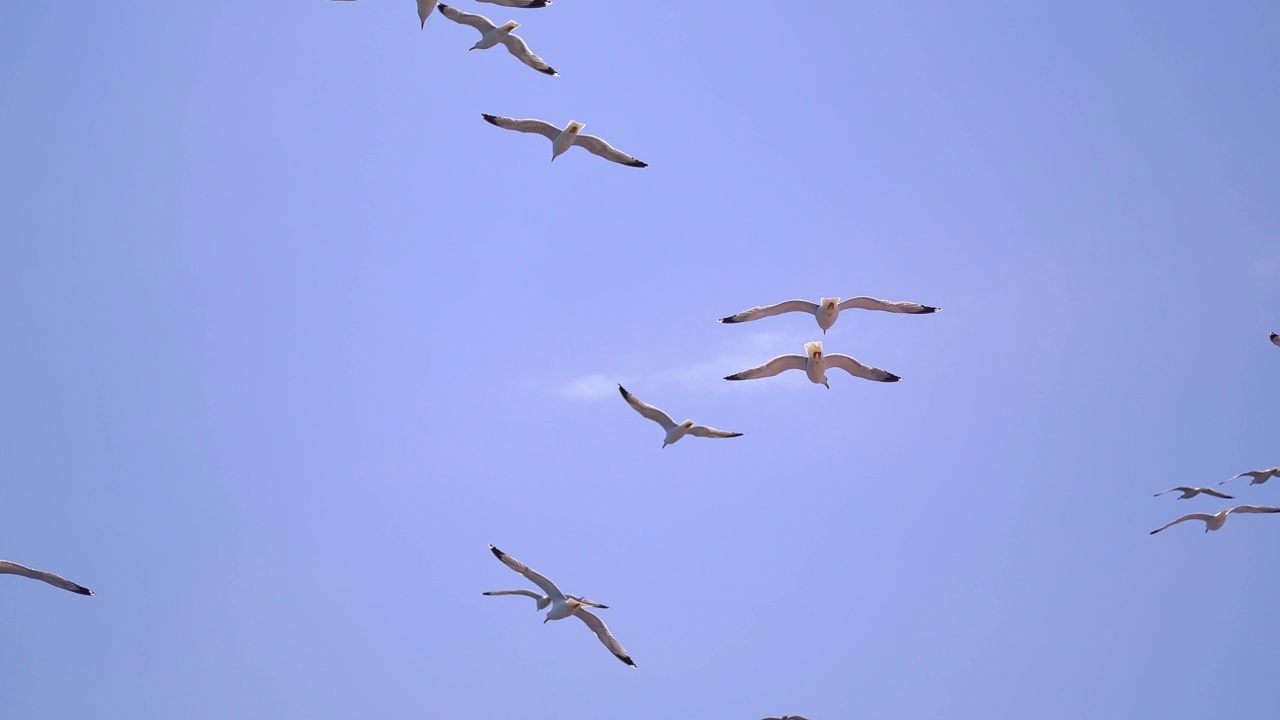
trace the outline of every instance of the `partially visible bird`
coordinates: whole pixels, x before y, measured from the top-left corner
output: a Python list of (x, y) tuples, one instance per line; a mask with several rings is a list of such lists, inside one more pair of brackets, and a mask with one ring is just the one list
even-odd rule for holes
[(489, 123), (501, 128), (526, 133), (538, 134), (552, 140), (552, 162), (571, 147), (577, 145), (592, 153), (617, 163), (632, 167), (643, 168), (649, 165), (613, 147), (599, 137), (579, 134), (586, 124), (571, 120), (563, 130), (545, 121), (536, 119), (518, 119), (487, 114), (481, 116)]
[[(486, 596), (521, 595), (535, 599), (536, 603), (536, 609), (540, 611), (546, 608), (553, 601), (549, 596), (543, 595), (527, 589), (519, 590), (491, 591), (481, 593)], [(608, 610), (608, 606), (578, 596), (570, 595), (566, 595), (566, 598), (577, 601), (584, 605)]]
[(728, 324), (746, 322), (790, 312), (802, 312), (813, 314), (824, 334), (833, 326), (842, 310), (859, 309), (911, 314), (929, 314), (938, 312), (940, 308), (922, 305), (914, 302), (884, 300), (865, 296), (860, 296), (842, 300), (838, 298), (821, 298), (818, 303), (802, 300), (791, 300), (767, 306), (758, 306), (721, 319), (717, 322)]
[(1215, 514), (1195, 513), (1186, 515), (1150, 532), (1150, 534), (1155, 534), (1169, 527), (1188, 520), (1200, 520), (1206, 523), (1205, 532), (1215, 531), (1221, 528), (1225, 522), (1228, 515), (1234, 513), (1280, 513), (1280, 507), (1244, 505), (1223, 510)]
[[(417, 10), (420, 21), (420, 27), (425, 28), (425, 21), (437, 4), (437, 0), (416, 0)], [(354, 1), (352, 0), (340, 0), (343, 1)]]
[(1280, 467), (1273, 467), (1268, 469), (1243, 472), (1218, 484), (1222, 485), (1235, 479), (1247, 476), (1251, 478), (1250, 486), (1264, 483), (1272, 477), (1280, 476)]
[(1275, 345), (1280, 346), (1280, 334), (1273, 332), (1271, 332), (1269, 337), (1271, 342)]
[(20, 564), (8, 561), (0, 560), (0, 574), (13, 574), (45, 582), (59, 588), (82, 595), (91, 596), (95, 594), (93, 591), (68, 580), (56, 574), (27, 567)]
[(477, 2), (493, 4), (506, 7), (531, 9), (538, 8), (543, 8), (552, 4), (552, 0), (477, 0)]
[(720, 430), (702, 425), (697, 425), (691, 420), (686, 420), (678, 424), (665, 412), (638, 399), (619, 384), (619, 391), (631, 407), (644, 417), (654, 421), (661, 425), (666, 432), (664, 439), (663, 448), (676, 442), (687, 434), (697, 437), (718, 438), (726, 438), (741, 437), (743, 433)]
[(828, 367), (839, 368), (857, 377), (880, 382), (896, 382), (900, 380), (899, 376), (881, 369), (865, 365), (851, 356), (840, 354), (824, 355), (822, 341), (813, 341), (804, 344), (806, 355), (784, 355), (776, 357), (762, 365), (742, 371), (724, 378), (731, 381), (753, 379), (774, 376), (788, 370), (803, 370), (811, 382), (829, 387), (825, 372)]
[(515, 21), (509, 21), (500, 27), (482, 15), (464, 12), (440, 2), (439, 9), (445, 17), (455, 22), (473, 27), (481, 33), (482, 37), (470, 50), (488, 49), (501, 42), (511, 54), (528, 66), (546, 75), (557, 76), (557, 72), (552, 68), (539, 56), (531, 52), (524, 40), (512, 32), (521, 25)]
[(587, 604), (576, 598), (563, 594), (552, 581), (490, 544), (489, 548), (496, 557), (511, 569), (521, 574), (544, 591), (551, 600), (551, 607), (544, 620), (544, 624), (551, 620), (557, 620), (576, 615), (593, 631), (601, 642), (619, 659), (631, 667), (637, 667), (623, 647), (612, 635), (603, 621), (583, 608)]
[(779, 718), (765, 718), (762, 720), (809, 720), (803, 716), (793, 715), (784, 715)]
[(1198, 487), (1178, 486), (1154, 495), (1155, 498), (1170, 492), (1179, 491), (1183, 494), (1178, 499), (1188, 499), (1200, 494), (1204, 494), (1225, 499), (1234, 499), (1233, 496), (1227, 495), (1207, 487)]

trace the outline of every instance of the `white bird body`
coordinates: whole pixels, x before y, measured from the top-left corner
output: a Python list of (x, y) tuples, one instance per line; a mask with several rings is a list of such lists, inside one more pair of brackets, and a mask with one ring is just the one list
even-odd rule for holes
[(665, 430), (663, 448), (676, 442), (687, 434), (698, 437), (717, 438), (729, 438), (742, 436), (742, 433), (721, 430), (697, 424), (691, 420), (686, 420), (678, 424), (665, 412), (639, 399), (627, 391), (619, 384), (620, 392), (629, 405), (644, 417), (657, 423)]
[(1230, 514), (1237, 513), (1280, 513), (1280, 507), (1244, 505), (1223, 510), (1215, 514), (1197, 513), (1188, 514), (1150, 532), (1150, 534), (1155, 534), (1171, 526), (1190, 520), (1200, 520), (1206, 522), (1205, 532), (1215, 531), (1221, 528)]
[(880, 382), (896, 382), (900, 380), (899, 376), (881, 369), (865, 365), (851, 356), (840, 354), (824, 354), (822, 341), (813, 341), (804, 344), (806, 355), (784, 355), (776, 357), (762, 365), (723, 378), (730, 381), (755, 379), (777, 375), (788, 370), (803, 370), (811, 382), (829, 387), (826, 372), (827, 367), (839, 368), (857, 377)]
[(582, 620), (596, 635), (599, 640), (620, 660), (632, 667), (636, 665), (624, 648), (612, 635), (603, 621), (585, 609), (589, 602), (575, 596), (569, 596), (562, 593), (554, 583), (544, 576), (503, 552), (491, 544), (489, 548), (496, 557), (511, 569), (521, 574), (545, 592), (550, 600), (550, 609), (544, 619), (544, 623), (575, 616)]
[(526, 133), (539, 134), (552, 141), (552, 161), (573, 146), (581, 147), (587, 151), (616, 163), (639, 168), (647, 167), (647, 164), (615, 148), (597, 136), (580, 134), (586, 124), (571, 120), (563, 130), (546, 121), (535, 119), (521, 119), (485, 114), (481, 114), (484, 120), (500, 128)]
[(35, 569), (10, 561), (0, 560), (0, 574), (12, 574), (42, 581), (59, 588), (82, 595), (91, 596), (96, 593), (88, 589), (53, 573)]
[(491, 48), (517, 28), (519, 27), (519, 23), (515, 21), (508, 21), (505, 25), (495, 27), (491, 30), (485, 33), (482, 37), (470, 50), (483, 49)]
[(1222, 485), (1235, 479), (1247, 476), (1251, 478), (1250, 486), (1265, 483), (1272, 477), (1280, 476), (1280, 467), (1274, 467), (1267, 469), (1243, 472), (1218, 484)]
[(1178, 499), (1188, 499), (1200, 494), (1204, 494), (1225, 499), (1235, 499), (1233, 497), (1207, 487), (1200, 487), (1178, 486), (1156, 494), (1153, 497), (1157, 497), (1170, 492), (1178, 491), (1182, 493)]
[(817, 303), (804, 300), (791, 300), (767, 306), (758, 306), (718, 320), (725, 324), (741, 323), (790, 312), (806, 312), (814, 315), (824, 334), (833, 326), (842, 310), (853, 309), (860, 309), (909, 314), (929, 314), (938, 312), (940, 308), (903, 301), (892, 301), (864, 296), (859, 296), (842, 300), (837, 297), (823, 298)]

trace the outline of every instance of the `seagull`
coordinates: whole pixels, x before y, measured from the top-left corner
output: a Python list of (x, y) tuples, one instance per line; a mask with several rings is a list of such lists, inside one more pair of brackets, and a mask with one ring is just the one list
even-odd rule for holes
[(938, 312), (940, 308), (922, 305), (914, 302), (884, 300), (865, 296), (860, 296), (842, 300), (838, 298), (821, 298), (818, 303), (802, 300), (791, 300), (767, 306), (757, 306), (728, 317), (722, 318), (717, 322), (728, 324), (741, 323), (789, 312), (805, 312), (815, 315), (819, 326), (824, 334), (836, 321), (841, 310), (853, 309), (875, 310), (895, 313), (916, 314), (929, 314)]
[(1280, 476), (1280, 467), (1273, 467), (1269, 469), (1243, 472), (1218, 484), (1222, 485), (1235, 479), (1247, 476), (1251, 478), (1250, 486), (1267, 482), (1272, 476)]
[[(486, 596), (517, 595), (521, 595), (535, 599), (539, 611), (545, 609), (552, 601), (549, 596), (539, 594), (533, 591), (525, 589), (516, 590), (492, 591), (481, 593)], [(604, 609), (610, 607), (578, 596), (570, 595), (566, 595), (567, 598), (578, 601), (583, 605)]]
[(506, 7), (531, 9), (538, 8), (543, 8), (552, 4), (552, 0), (477, 0), (477, 2), (488, 3)]
[(579, 134), (586, 124), (571, 120), (563, 130), (545, 121), (534, 119), (517, 119), (487, 114), (481, 114), (486, 121), (501, 128), (527, 133), (541, 134), (552, 141), (552, 161), (575, 145), (582, 147), (588, 151), (612, 161), (631, 167), (643, 168), (649, 165), (616, 149), (599, 137)]
[(1280, 507), (1244, 505), (1223, 510), (1215, 514), (1197, 513), (1189, 514), (1175, 520), (1149, 533), (1155, 534), (1169, 527), (1188, 520), (1200, 520), (1206, 523), (1205, 532), (1215, 531), (1221, 528), (1225, 522), (1228, 515), (1232, 513), (1280, 513)]
[(824, 355), (822, 341), (813, 341), (804, 344), (806, 355), (789, 354), (776, 357), (762, 365), (723, 378), (730, 381), (754, 379), (773, 376), (788, 370), (804, 370), (811, 382), (829, 387), (825, 372), (829, 366), (844, 370), (854, 376), (881, 382), (896, 382), (900, 380), (899, 376), (881, 369), (864, 365), (851, 356), (840, 354)]
[(584, 608), (586, 604), (579, 599), (564, 594), (547, 578), (490, 544), (489, 548), (494, 555), (511, 569), (521, 574), (544, 591), (551, 600), (551, 607), (544, 620), (544, 624), (551, 620), (557, 620), (576, 615), (591, 629), (605, 646), (617, 657), (632, 668), (637, 666), (623, 647), (611, 634), (604, 622)]
[(557, 72), (540, 57), (532, 53), (523, 39), (512, 33), (521, 24), (512, 20), (501, 26), (497, 26), (485, 16), (465, 12), (441, 3), (438, 8), (445, 17), (458, 23), (471, 26), (480, 32), (482, 37), (470, 50), (491, 48), (500, 42), (505, 45), (511, 54), (528, 66), (546, 75), (557, 76)]
[(20, 575), (31, 579), (40, 580), (56, 587), (82, 595), (91, 596), (95, 594), (94, 592), (55, 574), (31, 568), (9, 561), (0, 560), (0, 574), (11, 574)]
[(638, 399), (619, 384), (619, 390), (626, 401), (639, 413), (643, 416), (658, 423), (666, 432), (662, 448), (676, 442), (687, 434), (697, 437), (718, 438), (741, 437), (743, 433), (720, 430), (696, 424), (690, 419), (678, 424), (665, 412)]
[(1227, 495), (1207, 487), (1196, 487), (1178, 486), (1154, 495), (1155, 498), (1170, 492), (1179, 491), (1183, 494), (1178, 499), (1188, 499), (1194, 497), (1199, 494), (1204, 494), (1225, 499), (1234, 499), (1233, 496)]
[(809, 720), (803, 716), (793, 715), (784, 715), (779, 718), (765, 718), (762, 720)]
[[(425, 21), (437, 4), (437, 0), (416, 0), (417, 9), (420, 20), (420, 27), (425, 27)], [(354, 1), (352, 0), (341, 0), (344, 1)]]
[(1280, 334), (1274, 333), (1276, 332), (1271, 332), (1269, 337), (1271, 342), (1275, 345), (1280, 346)]

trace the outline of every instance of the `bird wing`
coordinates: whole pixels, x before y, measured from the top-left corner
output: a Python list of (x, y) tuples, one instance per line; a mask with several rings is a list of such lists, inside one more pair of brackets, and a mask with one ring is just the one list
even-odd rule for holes
[(880, 382), (896, 382), (900, 380), (899, 376), (881, 369), (865, 365), (850, 356), (836, 353), (825, 356), (827, 365), (844, 370), (854, 376)]
[(536, 8), (542, 8), (551, 5), (553, 0), (476, 0), (479, 2), (493, 4), (506, 7), (531, 9)]
[(560, 134), (561, 129), (543, 120), (531, 119), (517, 119), (487, 114), (482, 114), (483, 118), (488, 122), (500, 128), (526, 133), (538, 134), (553, 140)]
[(619, 659), (631, 667), (637, 667), (623, 647), (612, 635), (604, 622), (593, 614), (583, 609), (578, 609), (574, 614), (582, 620), (596, 635), (605, 646)]
[(1171, 492), (1177, 491), (1182, 492), (1187, 491), (1193, 489), (1185, 486), (1178, 487), (1174, 487), (1156, 494), (1152, 497), (1158, 497), (1164, 494)]
[(1209, 488), (1195, 488), (1201, 493), (1224, 499), (1234, 499), (1234, 497)]
[(504, 553), (494, 546), (489, 545), (491, 552), (508, 567), (524, 576), (540, 588), (554, 601), (564, 601), (566, 596), (562, 593), (554, 583), (544, 576), (528, 567), (514, 558)]
[(687, 432), (688, 435), (700, 437), (713, 438), (729, 438), (742, 436), (744, 433), (721, 430), (701, 425), (694, 424)]
[(531, 52), (524, 40), (515, 34), (508, 33), (501, 41), (507, 48), (511, 54), (530, 67), (547, 75), (556, 76), (559, 74), (539, 56)]
[(1280, 347), (1280, 334), (1273, 332), (1271, 332), (1269, 337), (1271, 342), (1276, 345)]
[(20, 564), (8, 561), (0, 561), (0, 574), (14, 574), (33, 579), (42, 581), (59, 588), (83, 595), (91, 596), (95, 594), (90, 590), (66, 579), (56, 574), (24, 566)]
[(804, 300), (790, 300), (772, 305), (754, 307), (731, 316), (720, 319), (719, 322), (729, 324), (745, 322), (789, 312), (806, 312), (811, 314), (815, 313), (818, 307), (817, 303)]
[(493, 30), (498, 26), (488, 19), (488, 18), (478, 14), (469, 13), (441, 3), (438, 7), (442, 15), (455, 22), (473, 27), (483, 35), (487, 34)]
[(728, 380), (746, 380), (774, 376), (788, 370), (805, 370), (807, 358), (800, 355), (790, 354), (776, 357), (759, 366), (742, 371), (724, 378)]
[(940, 308), (922, 305), (917, 303), (904, 301), (892, 301), (864, 296), (859, 296), (846, 299), (839, 303), (837, 308), (842, 311), (848, 309), (860, 309), (912, 314), (927, 314), (937, 312)]
[(1213, 515), (1202, 513), (1194, 513), (1186, 515), (1168, 523), (1165, 525), (1150, 532), (1150, 534), (1155, 534), (1172, 526), (1188, 520), (1199, 520), (1207, 522), (1213, 517)]
[(1275, 513), (1280, 512), (1280, 507), (1247, 505), (1242, 505), (1230, 509), (1228, 514), (1241, 513)]
[(663, 411), (638, 399), (619, 384), (619, 390), (626, 401), (638, 412), (643, 416), (660, 424), (664, 429), (668, 431), (677, 425), (669, 415)]
[(647, 164), (615, 148), (601, 138), (591, 135), (578, 135), (575, 139), (574, 144), (583, 148), (592, 153), (605, 158), (611, 161), (632, 167), (647, 168)]
[(529, 597), (539, 601), (545, 599), (543, 595), (527, 589), (521, 589), (519, 590), (489, 591), (481, 593), (487, 596), (518, 595)]
[(608, 610), (609, 606), (590, 600), (580, 596), (570, 595), (565, 596), (570, 599), (575, 600), (584, 605)]
[(1245, 471), (1218, 484), (1222, 485), (1232, 480), (1244, 477), (1256, 478), (1262, 475), (1269, 475), (1269, 472), (1257, 471)]

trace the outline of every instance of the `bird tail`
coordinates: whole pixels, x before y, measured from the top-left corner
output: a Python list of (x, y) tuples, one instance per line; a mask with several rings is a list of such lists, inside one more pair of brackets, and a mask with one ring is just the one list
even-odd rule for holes
[(812, 341), (805, 343), (804, 348), (808, 357), (814, 359), (821, 358), (823, 354), (823, 341)]

